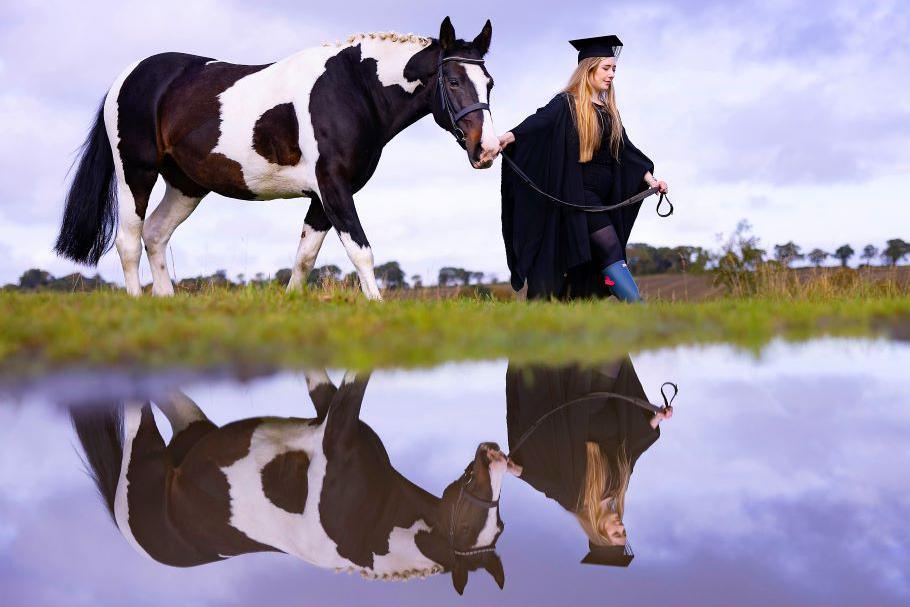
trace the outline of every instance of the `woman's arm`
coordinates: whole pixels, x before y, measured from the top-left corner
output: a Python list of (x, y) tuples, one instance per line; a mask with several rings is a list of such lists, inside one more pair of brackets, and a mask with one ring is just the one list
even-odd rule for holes
[(564, 94), (558, 94), (545, 106), (540, 108), (533, 114), (529, 116), (517, 126), (500, 136), (500, 140), (501, 150), (518, 138), (532, 134), (541, 132), (551, 127), (561, 111), (561, 104), (566, 103)]

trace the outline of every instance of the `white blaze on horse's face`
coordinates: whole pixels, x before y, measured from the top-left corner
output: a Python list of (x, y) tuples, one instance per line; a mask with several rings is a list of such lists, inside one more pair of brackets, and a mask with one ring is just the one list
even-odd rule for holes
[[(495, 131), (490, 111), (486, 109), (481, 112), (482, 127), (480, 145), (482, 150), (479, 163), (472, 162), (473, 168), (488, 168), (499, 153), (499, 141)], [(463, 64), (466, 73), (476, 91), (478, 102), (489, 104), (488, 86), (490, 79), (480, 65), (470, 64)]]

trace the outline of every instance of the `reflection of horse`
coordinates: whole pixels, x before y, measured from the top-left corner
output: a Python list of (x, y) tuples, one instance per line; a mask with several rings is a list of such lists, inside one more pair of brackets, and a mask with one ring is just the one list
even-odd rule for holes
[[(77, 262), (95, 264), (109, 246), (117, 224), (116, 242), (128, 293), (141, 294), (138, 271), (143, 240), (149, 258), (155, 295), (171, 295), (174, 290), (166, 268), (165, 250), (172, 234), (210, 191), (245, 200), (306, 197), (311, 199), (288, 288), (299, 288), (312, 267), (327, 231), (334, 227), (358, 273), (364, 293), (371, 299), (381, 298), (373, 271), (373, 255), (355, 208), (353, 196), (372, 177), (384, 146), (398, 133), (430, 112), (443, 128), (462, 133), (469, 160), (476, 169), (489, 167), (500, 148), (487, 107), (492, 80), (481, 62), (490, 45), (492, 30), (489, 20), (473, 42), (458, 40), (449, 18), (444, 19), (438, 39), (390, 33), (358, 34), (343, 44), (311, 48), (269, 65), (239, 65), (182, 53), (164, 53), (144, 59), (123, 72), (106, 95), (87, 140), (67, 199), (63, 223), (56, 245), (57, 252)], [(146, 216), (150, 193), (160, 174), (166, 185), (164, 197), (151, 215)]]
[(318, 413), (315, 419), (259, 417), (217, 427), (183, 394), (156, 402), (173, 427), (173, 439), (166, 445), (155, 423), (150, 404), (105, 410), (72, 409), (71, 414), (95, 481), (119, 530), (136, 550), (170, 566), (193, 566), (256, 551), (283, 551), (321, 567), (360, 571), (365, 577), (396, 580), (450, 571), (457, 592), (462, 593), (469, 572), (484, 567), (502, 588), (505, 574), (494, 546), (503, 529), (498, 510), (499, 493), (508, 462), (495, 443), (481, 443), (463, 475), (444, 490), (441, 500), (406, 479), (393, 468), (379, 437), (358, 417), (369, 377), (348, 374), (337, 389), (323, 372), (308, 377), (311, 397)]

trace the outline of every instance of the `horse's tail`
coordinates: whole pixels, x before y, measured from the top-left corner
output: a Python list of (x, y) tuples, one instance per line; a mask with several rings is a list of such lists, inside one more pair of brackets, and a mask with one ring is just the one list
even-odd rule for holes
[(114, 504), (123, 458), (123, 407), (84, 407), (73, 407), (70, 411), (71, 420), (85, 455), (87, 468), (115, 524)]
[(64, 215), (61, 229), (54, 250), (61, 255), (74, 261), (95, 266), (102, 255), (110, 248), (116, 222), (116, 205), (117, 201), (113, 153), (109, 142), (104, 119), (104, 99), (102, 101), (93, 126), (80, 150), (79, 164), (66, 199)]

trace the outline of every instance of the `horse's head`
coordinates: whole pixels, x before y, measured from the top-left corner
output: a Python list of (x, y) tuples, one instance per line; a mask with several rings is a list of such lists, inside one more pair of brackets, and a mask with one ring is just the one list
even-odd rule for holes
[(465, 149), (473, 168), (489, 168), (499, 152), (499, 142), (493, 126), (489, 103), (493, 80), (482, 61), (489, 48), (492, 34), (491, 22), (487, 20), (481, 32), (470, 43), (457, 38), (450, 20), (447, 16), (442, 23), (438, 41), (440, 48), (432, 100), (434, 118), (439, 125), (451, 132)]
[(505, 577), (501, 561), (495, 550), (496, 543), (504, 528), (499, 512), (499, 496), (504, 475), (508, 468), (508, 460), (496, 443), (482, 443), (478, 447), (472, 461), (468, 463), (463, 474), (444, 490), (438, 512), (438, 523), (432, 532), (417, 538), (418, 546), (451, 573), (453, 585), (459, 594), (463, 593), (470, 572), (482, 568), (489, 572), (501, 589), (504, 585)]

